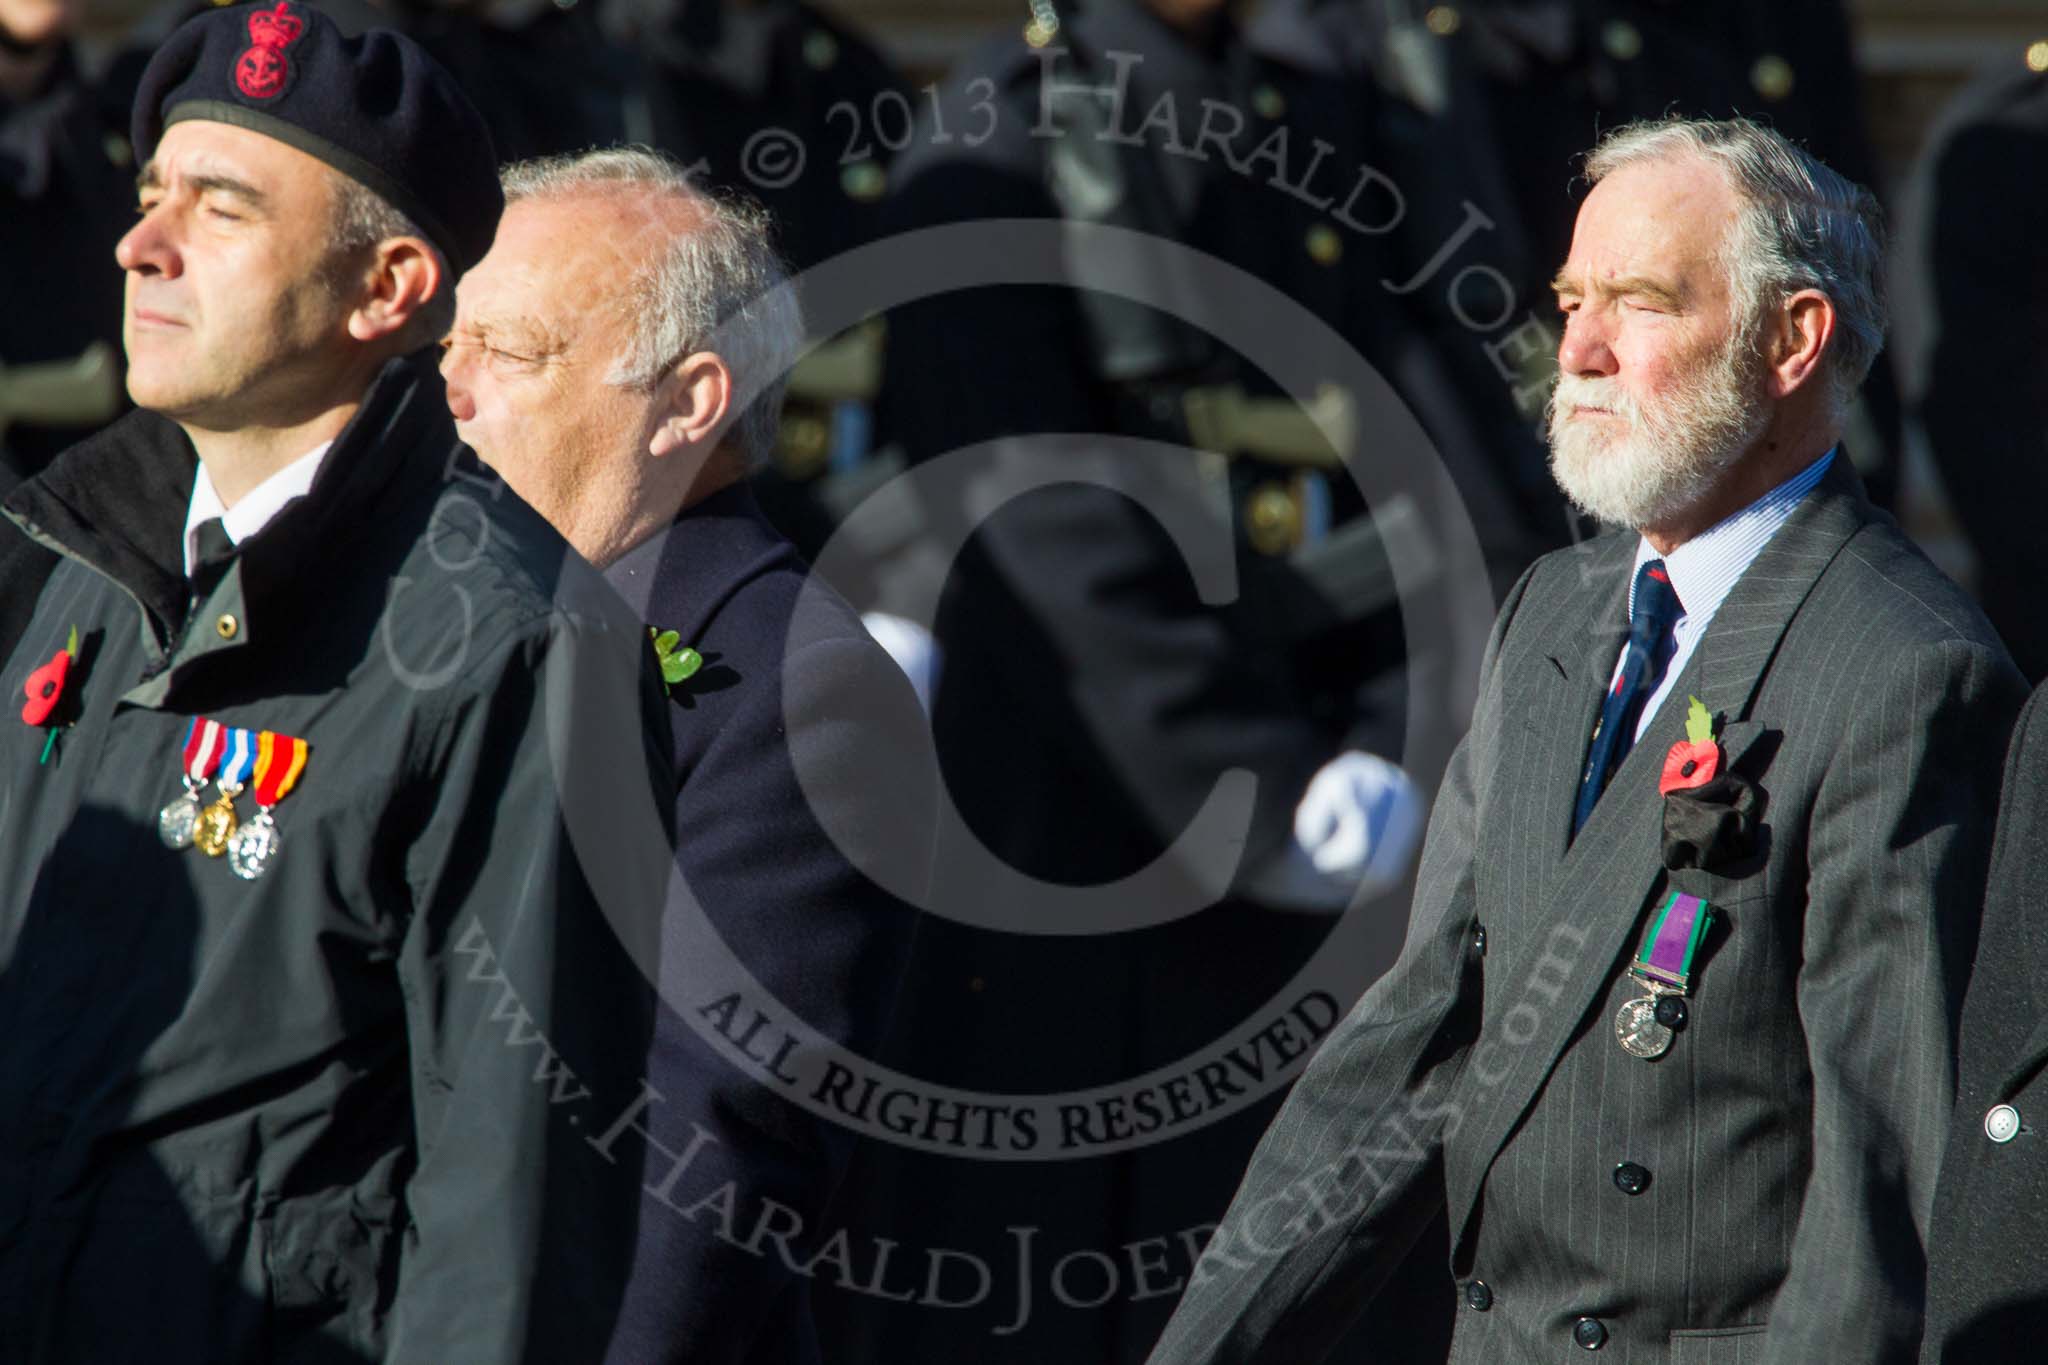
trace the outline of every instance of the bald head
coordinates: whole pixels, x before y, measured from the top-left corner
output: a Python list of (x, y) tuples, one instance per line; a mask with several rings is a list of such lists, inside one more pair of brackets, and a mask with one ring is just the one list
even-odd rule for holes
[(457, 321), (443, 359), (450, 405), (463, 438), (592, 561), (605, 564), (667, 524), (680, 508), (738, 477), (772, 450), (785, 373), (802, 342), (801, 319), (768, 238), (765, 214), (705, 195), (672, 163), (651, 152), (624, 150), (524, 163), (504, 173), (507, 210), (489, 255), (460, 283)]

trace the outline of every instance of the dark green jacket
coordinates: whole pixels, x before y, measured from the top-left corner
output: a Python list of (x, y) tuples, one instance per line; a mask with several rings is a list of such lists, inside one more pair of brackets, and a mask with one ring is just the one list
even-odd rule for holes
[[(201, 594), (182, 577), (181, 540), (196, 458), (174, 424), (139, 412), (71, 450), (6, 500), (6, 515), (63, 556), (3, 674), (13, 702), (0, 718), (0, 1357), (10, 1362), (571, 1361), (600, 1355), (632, 1246), (639, 1169), (628, 1139), (592, 1145), (634, 1097), (652, 1018), (650, 992), (611, 922), (623, 906), (659, 903), (618, 891), (633, 865), (617, 845), (660, 826), (650, 782), (672, 790), (665, 717), (643, 632), (535, 513), (461, 458), (430, 366), (393, 361), (330, 453), (312, 490), (249, 540)], [(309, 740), (306, 772), (275, 812), (283, 850), (259, 880), (158, 839), (157, 811), (181, 791), (178, 756), (194, 714)], [(77, 629), (81, 640), (54, 747), (17, 716), (24, 681)], [(602, 781), (573, 789), (586, 758), (603, 763)]]

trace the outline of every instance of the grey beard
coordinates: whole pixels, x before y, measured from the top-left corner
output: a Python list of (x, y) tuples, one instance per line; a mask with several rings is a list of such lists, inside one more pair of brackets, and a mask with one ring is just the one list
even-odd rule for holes
[[(1552, 474), (1571, 502), (1585, 513), (1608, 523), (1638, 530), (1670, 523), (1708, 496), (1728, 471), (1761, 435), (1770, 414), (1754, 396), (1754, 367), (1740, 343), (1728, 345), (1669, 397), (1646, 409), (1611, 379), (1591, 380), (1561, 375), (1548, 408)], [(1598, 435), (1571, 421), (1566, 414), (1573, 402), (1607, 408), (1625, 421), (1627, 430), (1619, 435)]]

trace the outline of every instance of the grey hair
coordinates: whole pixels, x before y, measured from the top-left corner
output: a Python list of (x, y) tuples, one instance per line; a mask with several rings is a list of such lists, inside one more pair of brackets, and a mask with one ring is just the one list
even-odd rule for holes
[(739, 391), (758, 385), (754, 398), (731, 425), (738, 449), (751, 470), (765, 465), (775, 449), (788, 375), (804, 344), (804, 323), (785, 266), (774, 245), (771, 219), (765, 209), (740, 198), (706, 193), (692, 184), (687, 170), (669, 156), (645, 147), (631, 146), (535, 159), (508, 166), (500, 174), (506, 202), (587, 192), (634, 190), (675, 197), (698, 214), (689, 230), (675, 234), (653, 265), (629, 285), (625, 297), (631, 334), (608, 382), (626, 388), (651, 388), (673, 363), (694, 351), (711, 350), (725, 362)]
[(443, 253), (412, 220), (383, 197), (357, 181), (338, 172), (334, 175), (337, 189), (332, 226), (332, 246), (338, 260), (347, 261), (394, 237), (414, 237), (426, 243), (440, 269), (441, 286), (408, 324), (402, 337), (407, 350), (435, 343), (452, 329), (456, 314), (455, 277)]
[(1733, 278), (1740, 334), (1754, 338), (1765, 317), (1792, 294), (1809, 288), (1824, 294), (1834, 306), (1838, 326), (1824, 367), (1838, 416), (1849, 407), (1883, 346), (1888, 320), (1884, 215), (1874, 195), (1771, 129), (1745, 118), (1717, 121), (1674, 118), (1634, 122), (1608, 134), (1586, 159), (1586, 177), (1595, 184), (1622, 167), (1690, 155), (1705, 159), (1723, 169), (1741, 205), (1724, 250), (1724, 263)]

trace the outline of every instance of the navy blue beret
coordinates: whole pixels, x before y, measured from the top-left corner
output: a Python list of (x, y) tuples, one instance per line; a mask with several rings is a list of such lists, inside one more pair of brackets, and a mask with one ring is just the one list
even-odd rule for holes
[(388, 29), (371, 29), (347, 38), (327, 15), (296, 0), (238, 6), (204, 11), (179, 27), (152, 57), (141, 78), (132, 120), (132, 141), (139, 161), (151, 157), (165, 127), (188, 118), (226, 123), (270, 136), (321, 160), (381, 196), (419, 226), (459, 275), (487, 253), (503, 206), (493, 148), (483, 119), (452, 76), (411, 39)]

